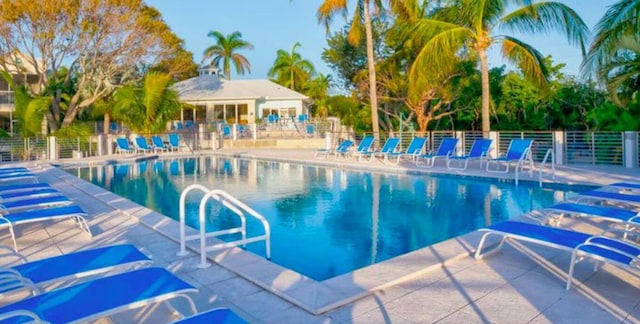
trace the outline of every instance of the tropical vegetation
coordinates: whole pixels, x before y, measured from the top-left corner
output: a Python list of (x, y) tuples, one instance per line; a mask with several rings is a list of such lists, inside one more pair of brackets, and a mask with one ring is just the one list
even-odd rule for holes
[(231, 64), (233, 63), (237, 74), (242, 75), (246, 72), (251, 73), (251, 66), (249, 60), (244, 56), (238, 53), (239, 50), (248, 49), (253, 49), (253, 45), (250, 43), (242, 39), (242, 35), (240, 32), (236, 31), (226, 36), (217, 31), (210, 31), (207, 36), (215, 39), (216, 43), (206, 48), (204, 52), (203, 62), (212, 58), (211, 65), (222, 69), (224, 78), (231, 79)]
[[(582, 19), (569, 7), (559, 2), (538, 2), (531, 0), (456, 0), (447, 1), (396, 0), (323, 0), (316, 13), (319, 22), (327, 26), (327, 43), (321, 58), (331, 69), (331, 75), (318, 73), (312, 63), (301, 54), (301, 42), (276, 52), (269, 76), (273, 81), (309, 96), (313, 115), (317, 117), (336, 116), (359, 132), (410, 130), (640, 130), (640, 39), (636, 14), (640, 9), (640, 0), (620, 0), (608, 9), (595, 27), (591, 44), (584, 43), (591, 36)], [(132, 130), (142, 133), (161, 131), (180, 107), (176, 95), (170, 89), (172, 83), (196, 75), (196, 67), (191, 54), (163, 20), (159, 12), (140, 0), (73, 2), (58, 0), (13, 0), (0, 3), (0, 71), (24, 71), (34, 68), (35, 84), (27, 86), (25, 78), (2, 76), (15, 94), (15, 133), (22, 136), (36, 136), (47, 125), (47, 131), (62, 134), (85, 132), (82, 121), (104, 120), (106, 133), (112, 120), (124, 123)], [(216, 41), (204, 51), (204, 61), (219, 68), (226, 78), (251, 72), (251, 63), (240, 51), (254, 48), (238, 30), (227, 35), (211, 30), (207, 35)], [(583, 74), (579, 76), (564, 75), (562, 65), (511, 34), (559, 32), (571, 43), (584, 50)], [(486, 50), (493, 45), (501, 45), (503, 55), (513, 65), (488, 67)], [(340, 14), (348, 18), (343, 27), (330, 31), (328, 27)], [(99, 13), (103, 19), (92, 20)]]

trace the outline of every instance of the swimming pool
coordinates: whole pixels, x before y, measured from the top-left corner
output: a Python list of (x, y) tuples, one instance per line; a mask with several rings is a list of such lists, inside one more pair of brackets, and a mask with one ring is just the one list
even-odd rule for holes
[[(185, 159), (145, 161), (134, 164), (65, 168), (68, 172), (177, 220), (179, 195), (186, 186), (198, 183), (210, 188), (223, 189), (246, 203), (267, 218), (271, 227), (272, 261), (316, 280), (323, 280), (467, 233), (490, 224), (506, 220), (565, 199), (570, 191), (522, 185), (449, 176), (388, 174), (346, 170), (288, 163), (207, 156)], [(237, 226), (237, 218), (210, 203), (207, 231)], [(193, 194), (187, 203), (187, 224), (197, 228), (197, 208), (201, 195)], [(248, 246), (248, 250), (264, 256), (264, 243), (255, 243)], [(258, 222), (248, 222), (248, 231), (260, 234), (262, 229)]]

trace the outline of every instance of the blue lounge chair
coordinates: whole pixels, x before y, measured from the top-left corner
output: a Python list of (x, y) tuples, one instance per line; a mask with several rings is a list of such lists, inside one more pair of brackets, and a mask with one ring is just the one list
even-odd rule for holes
[(390, 160), (395, 159), (395, 164), (398, 164), (403, 157), (408, 157), (415, 162), (417, 156), (421, 154), (424, 147), (427, 142), (427, 138), (419, 137), (414, 137), (407, 148), (406, 152), (391, 152), (385, 155), (383, 162), (392, 161)]
[(0, 204), (5, 202), (9, 202), (19, 200), (39, 198), (43, 197), (52, 196), (63, 195), (60, 191), (54, 188), (50, 187), (43, 187), (41, 188), (35, 188), (29, 191), (16, 191), (4, 192), (0, 191)]
[(72, 286), (54, 290), (0, 307), (0, 322), (6, 322), (19, 323), (28, 321), (58, 323), (65, 323), (90, 322), (103, 317), (109, 316), (121, 311), (132, 309), (154, 303), (167, 302), (172, 299), (181, 298), (187, 300), (192, 314), (197, 312), (195, 305), (187, 293), (192, 293), (198, 290), (177, 277), (165, 269), (161, 268), (145, 268), (138, 270), (130, 271), (85, 282)]
[(128, 139), (124, 138), (117, 138), (116, 141), (117, 146), (116, 149), (116, 153), (134, 153), (135, 151), (134, 149), (130, 147)]
[[(484, 167), (483, 166), (483, 159), (486, 159), (491, 148), (492, 143), (492, 139), (475, 139), (469, 151), (469, 154), (460, 156), (449, 156), (447, 159), (447, 168), (450, 169), (465, 170), (468, 166), (468, 162), (472, 160), (480, 160), (480, 168)], [(456, 160), (459, 166), (452, 166), (451, 162)]]
[(9, 213), (0, 215), (0, 229), (4, 226), (8, 227), (13, 241), (15, 250), (18, 251), (17, 243), (14, 230), (14, 226), (30, 223), (51, 220), (66, 219), (70, 218), (76, 221), (82, 230), (88, 234), (90, 238), (92, 235), (91, 231), (85, 218), (87, 216), (86, 212), (76, 205), (67, 205), (69, 206), (53, 207), (22, 212)]
[(624, 236), (630, 231), (640, 229), (640, 215), (637, 211), (621, 208), (599, 205), (588, 205), (566, 202), (544, 208), (539, 213), (541, 217), (536, 217), (536, 214), (532, 214), (531, 218), (537, 218), (543, 223), (547, 223), (555, 226), (560, 224), (561, 220), (566, 216), (588, 217), (615, 223), (619, 225), (623, 225)]
[(0, 182), (4, 182), (19, 181), (27, 180), (31, 182), (32, 183), (37, 183), (38, 181), (36, 177), (33, 173), (29, 172), (20, 172), (16, 173), (0, 174)]
[[(513, 139), (510, 144), (505, 156), (493, 159), (488, 159), (487, 162), (486, 171), (488, 172), (509, 173), (510, 163), (515, 163), (515, 169), (521, 168), (521, 171), (524, 166), (525, 162), (529, 162), (530, 167), (528, 171), (532, 172), (533, 168), (533, 161), (531, 157), (531, 146), (534, 140), (528, 139)], [(499, 164), (505, 164), (506, 166), (504, 170), (499, 169)], [(490, 168), (492, 164), (496, 165), (494, 169)]]
[(18, 211), (23, 211), (40, 209), (45, 207), (56, 206), (60, 206), (71, 205), (73, 202), (67, 197), (63, 195), (50, 195), (52, 196), (36, 197), (30, 197), (23, 199), (16, 200), (4, 201), (0, 204), (0, 209), (3, 214), (10, 213), (14, 213)]
[(384, 145), (379, 151), (365, 152), (359, 156), (359, 161), (363, 161), (370, 162), (376, 157), (384, 159), (388, 159), (387, 155), (395, 152), (400, 142), (399, 138), (390, 137), (386, 140)]
[[(0, 268), (0, 293), (4, 294), (10, 292), (23, 289), (30, 289), (35, 295), (42, 292), (41, 287), (53, 282), (74, 279), (86, 278), (112, 271), (118, 271), (129, 270), (150, 265), (152, 260), (132, 245), (128, 244), (123, 244), (78, 251), (58, 256), (29, 262), (8, 268)], [(26, 261), (22, 255), (12, 251), (12, 253), (17, 255)]]
[(47, 183), (41, 183), (36, 183), (14, 184), (0, 186), (0, 193), (5, 194), (5, 193), (20, 192), (37, 190), (43, 188), (50, 188), (50, 185)]
[[(640, 270), (640, 265), (636, 261), (640, 254), (640, 246), (632, 243), (608, 237), (598, 236), (557, 228), (513, 221), (505, 221), (480, 230), (487, 232), (482, 236), (474, 256), (478, 259), (499, 249), (507, 240), (524, 241), (571, 252), (572, 256), (567, 280), (566, 289), (570, 288), (574, 270), (575, 264), (585, 258), (589, 258), (613, 264), (622, 267)], [(500, 236), (501, 240), (499, 244), (483, 253), (482, 248), (490, 235)]]
[(353, 142), (354, 141), (346, 140), (341, 143), (334, 149), (333, 150), (327, 149), (319, 149), (314, 153), (314, 157), (317, 158), (321, 158), (325, 159), (329, 154), (335, 154), (336, 152), (340, 152), (345, 155), (354, 144)]
[(159, 151), (163, 152), (167, 150), (168, 150), (168, 148), (160, 136), (155, 135), (151, 137), (154, 151)]
[(171, 324), (198, 324), (205, 323), (228, 324), (244, 324), (248, 322), (243, 319), (231, 310), (228, 308), (216, 308), (173, 322)]
[(143, 153), (152, 151), (152, 149), (148, 144), (146, 138), (142, 137), (137, 137), (135, 138), (135, 142), (136, 150), (139, 152), (143, 152)]
[(583, 192), (576, 196), (570, 198), (569, 200), (577, 202), (591, 202), (604, 203), (612, 205), (617, 205), (622, 207), (633, 208), (640, 208), (640, 195), (607, 191), (595, 190)]
[[(358, 146), (354, 152), (349, 151), (348, 153), (344, 155), (346, 159), (347, 158), (351, 156), (355, 156), (359, 159), (364, 155), (368, 154), (372, 152), (372, 147), (374, 143), (375, 139), (374, 136), (368, 135), (363, 138)], [(336, 159), (337, 159), (339, 155), (337, 153), (336, 155)]]
[[(415, 160), (416, 166), (422, 166), (433, 167), (437, 159), (447, 159), (454, 154), (458, 142), (458, 138), (443, 138), (437, 150), (428, 154), (422, 155), (418, 155)], [(424, 163), (420, 162), (424, 160)]]
[(169, 149), (173, 151), (179, 151), (180, 147), (180, 139), (177, 133), (172, 133), (168, 135), (169, 143)]

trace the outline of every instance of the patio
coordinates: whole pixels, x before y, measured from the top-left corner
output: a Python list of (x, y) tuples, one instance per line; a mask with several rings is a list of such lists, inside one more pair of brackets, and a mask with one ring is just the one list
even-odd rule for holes
[[(498, 253), (479, 261), (470, 257), (478, 238), (477, 232), (411, 253), (400, 262), (392, 260), (378, 269), (364, 269), (342, 279), (311, 290), (307, 281), (283, 271), (271, 271), (265, 260), (232, 250), (209, 255), (220, 262), (206, 269), (198, 269), (199, 257), (193, 252), (185, 257), (177, 257), (178, 243), (170, 238), (177, 233), (177, 225), (172, 220), (77, 178), (61, 170), (45, 166), (42, 170), (36, 169), (40, 180), (51, 184), (73, 199), (90, 214), (89, 222), (95, 236), (91, 239), (70, 228), (70, 222), (62, 222), (25, 226), (18, 229), (18, 242), (22, 252), (31, 260), (91, 247), (125, 242), (134, 244), (153, 259), (155, 265), (166, 267), (201, 290), (194, 298), (199, 311), (222, 306), (230, 307), (249, 322), (284, 323), (310, 322), (365, 323), (491, 322), (504, 323), (640, 322), (640, 277), (608, 264), (594, 273), (589, 263), (578, 264), (576, 275), (577, 280), (570, 291), (563, 290), (570, 254), (530, 245), (507, 245)], [(239, 157), (253, 157), (288, 162), (302, 162), (347, 168), (394, 172), (418, 172), (414, 167), (400, 168), (379, 163), (363, 164), (351, 161), (318, 160), (313, 158), (313, 150), (293, 150), (223, 149), (215, 153)], [(617, 181), (635, 181), (639, 174), (637, 169), (625, 169), (621, 167), (558, 167), (555, 181), (563, 183), (605, 184)], [(121, 313), (112, 318), (112, 322), (136, 322), (151, 323), (166, 322), (174, 319), (163, 304)], [(595, 234), (603, 225), (594, 221), (564, 221), (563, 226)], [(464, 173), (471, 176), (487, 176), (484, 171), (473, 169)], [(10, 242), (8, 232), (2, 231), (0, 238), (5, 244)], [(436, 167), (419, 172), (446, 172), (446, 168)], [(341, 295), (341, 302), (332, 304), (331, 294)], [(537, 181), (525, 173), (520, 180)], [(86, 159), (87, 163), (97, 162), (105, 157)], [(177, 305), (182, 310), (187, 305)]]

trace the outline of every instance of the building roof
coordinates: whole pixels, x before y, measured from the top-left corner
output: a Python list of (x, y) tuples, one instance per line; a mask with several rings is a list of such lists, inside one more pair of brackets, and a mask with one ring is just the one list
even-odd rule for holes
[(265, 79), (247, 80), (230, 80), (222, 79), (215, 75), (202, 75), (176, 83), (173, 87), (179, 94), (180, 99), (184, 101), (236, 100), (259, 99), (272, 100), (304, 100), (309, 99), (309, 97), (280, 85)]

